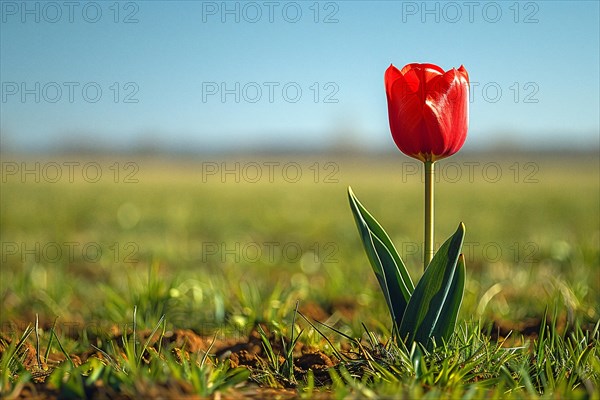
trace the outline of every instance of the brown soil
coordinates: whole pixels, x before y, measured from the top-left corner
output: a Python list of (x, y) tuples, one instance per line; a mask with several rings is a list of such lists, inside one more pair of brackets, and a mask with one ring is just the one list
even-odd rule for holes
[[(188, 359), (208, 353), (216, 357), (217, 362), (228, 362), (232, 368), (248, 368), (255, 376), (269, 368), (269, 361), (259, 332), (254, 328), (246, 338), (217, 338), (200, 335), (190, 329), (176, 329), (161, 336), (161, 332), (156, 332), (149, 342), (149, 348), (143, 356), (146, 361), (150, 357), (149, 351), (153, 351), (169, 349), (178, 360)], [(32, 379), (12, 393), (12, 398), (55, 399), (62, 395), (47, 382), (47, 378), (56, 367), (67, 360), (63, 353), (54, 350), (47, 360), (43, 360), (44, 348), (40, 349), (39, 358), (34, 345), (36, 339), (32, 336), (19, 349), (18, 358), (32, 375)], [(297, 381), (302, 381), (311, 370), (317, 386), (324, 385), (330, 382), (329, 370), (337, 366), (341, 361), (317, 348), (297, 343), (293, 351), (294, 367), (294, 375)], [(542, 320), (537, 317), (516, 322), (501, 320), (496, 320), (488, 331), (492, 340), (501, 342), (506, 346), (514, 346), (527, 341), (531, 344), (537, 338)], [(276, 398), (285, 399), (298, 397), (298, 393), (293, 382), (289, 382), (282, 378), (279, 382), (280, 388), (270, 388), (260, 387), (258, 380), (252, 380), (232, 391), (218, 394), (215, 398), (226, 399), (249, 398)], [(151, 385), (136, 387), (137, 397), (187, 398), (191, 399), (198, 398), (189, 382), (179, 381), (163, 385)], [(86, 387), (86, 395), (91, 398), (103, 398), (126, 399), (134, 396), (117, 392), (99, 380), (91, 387)], [(330, 310), (324, 309), (316, 303), (308, 303), (300, 309), (303, 314), (311, 319), (325, 320), (331, 316)], [(110, 361), (100, 351), (92, 348), (79, 354), (70, 354), (70, 358), (77, 367), (92, 357), (103, 360), (107, 365)], [(279, 355), (279, 363), (284, 364), (282, 339), (263, 326), (274, 352)], [(122, 346), (124, 338), (122, 331), (115, 327), (110, 330), (111, 342), (116, 346)], [(15, 337), (9, 337), (0, 331), (0, 359)], [(137, 333), (139, 343), (146, 343), (152, 332), (148, 330)], [(560, 330), (567, 329), (564, 319), (559, 319), (554, 325)], [(351, 302), (346, 311), (350, 315), (353, 311)], [(328, 398), (328, 393), (319, 393), (320, 398)], [(98, 340), (105, 341), (98, 338), (89, 338), (92, 343)], [(131, 337), (131, 332), (127, 332), (127, 337)], [(290, 342), (285, 339), (287, 347)], [(341, 307), (337, 304), (337, 312)], [(547, 321), (548, 326), (554, 324)]]
[(516, 345), (522, 345), (524, 340), (528, 339), (532, 341), (538, 338), (538, 334), (540, 330), (541, 319), (537, 318), (530, 318), (518, 322), (503, 320), (497, 320), (493, 322), (490, 332), (490, 338), (495, 341), (499, 341), (503, 342), (505, 347), (512, 347)]
[[(269, 365), (260, 335), (257, 330), (253, 330), (248, 337), (241, 340), (225, 339), (215, 339), (211, 337), (203, 337), (190, 330), (173, 330), (165, 333), (162, 337), (160, 332), (154, 334), (149, 343), (149, 350), (157, 350), (160, 342), (161, 349), (171, 349), (172, 353), (180, 360), (185, 357), (188, 361), (194, 355), (209, 353), (221, 360), (230, 363), (231, 368), (244, 367), (258, 373)], [(24, 385), (13, 398), (53, 399), (60, 397), (60, 393), (47, 383), (47, 378), (57, 366), (66, 361), (66, 357), (61, 353), (52, 353), (48, 360), (42, 360), (45, 349), (40, 350), (40, 360), (38, 360), (35, 346), (30, 343), (33, 336), (19, 348), (19, 358), (23, 360), (23, 365), (32, 375), (32, 381)], [(339, 361), (316, 349), (298, 343), (294, 350), (294, 375), (300, 381), (312, 369), (317, 384), (327, 382), (329, 378), (328, 369), (335, 366)], [(219, 398), (292, 398), (298, 395), (293, 383), (282, 380), (281, 387), (276, 389), (262, 388), (250, 382), (246, 385), (233, 393), (220, 393)], [(142, 387), (144, 397), (196, 398), (190, 385), (185, 382), (178, 382), (167, 386), (152, 385), (152, 389)], [(86, 395), (93, 398), (131, 398), (118, 392), (97, 382)], [(109, 363), (101, 352), (93, 349), (80, 354), (69, 354), (76, 366), (80, 365), (92, 356)], [(272, 333), (268, 333), (269, 340), (274, 352), (279, 354), (280, 365), (284, 363), (282, 339)], [(0, 358), (13, 339), (0, 335)], [(143, 331), (138, 334), (139, 343), (146, 343), (152, 331)], [(123, 341), (123, 333), (115, 332), (111, 341), (116, 345), (121, 345)], [(147, 359), (149, 355), (147, 350), (143, 358)]]

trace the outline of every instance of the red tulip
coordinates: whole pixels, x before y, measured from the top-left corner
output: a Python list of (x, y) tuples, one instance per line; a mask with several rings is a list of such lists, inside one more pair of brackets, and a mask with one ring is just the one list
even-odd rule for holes
[(385, 73), (385, 85), (387, 97), (390, 127), (393, 139), (400, 150), (407, 155), (422, 161), (436, 161), (456, 153), (465, 142), (468, 126), (469, 90), (469, 80), (467, 70), (462, 66), (458, 69), (454, 68), (446, 72), (436, 65), (412, 63), (399, 70), (391, 64)]

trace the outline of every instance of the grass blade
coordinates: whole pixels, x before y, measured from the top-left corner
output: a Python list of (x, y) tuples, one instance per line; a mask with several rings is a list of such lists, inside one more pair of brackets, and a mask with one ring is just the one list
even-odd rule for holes
[[(152, 339), (165, 319), (165, 315), (163, 314), (156, 325), (152, 332), (150, 334), (143, 346), (137, 360), (138, 364), (140, 364), (143, 358), (143, 356), (149, 345)], [(135, 342), (135, 336), (134, 338), (134, 344)]]

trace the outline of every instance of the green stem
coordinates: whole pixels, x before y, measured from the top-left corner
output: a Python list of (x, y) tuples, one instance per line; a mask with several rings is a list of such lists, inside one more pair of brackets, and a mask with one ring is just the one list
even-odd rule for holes
[(434, 190), (435, 170), (434, 161), (424, 161), (425, 171), (425, 222), (424, 253), (424, 270), (425, 270), (433, 257), (434, 253)]

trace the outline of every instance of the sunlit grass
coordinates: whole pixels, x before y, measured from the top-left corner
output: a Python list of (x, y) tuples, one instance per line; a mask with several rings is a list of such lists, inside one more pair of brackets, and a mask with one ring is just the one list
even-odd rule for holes
[[(58, 316), (52, 350), (60, 354), (59, 341), (68, 355), (99, 345), (94, 336), (109, 337), (112, 331), (131, 325), (135, 306), (138, 325), (151, 330), (164, 314), (168, 329), (189, 328), (204, 335), (245, 337), (259, 322), (288, 338), (296, 304), (319, 307), (328, 325), (353, 338), (366, 336), (363, 325), (385, 343), (391, 326), (384, 301), (361, 246), (347, 202), (346, 188), (349, 184), (387, 230), (415, 279), (421, 275), (422, 227), (421, 180), (414, 170), (418, 165), (399, 155), (391, 157), (274, 157), (280, 165), (297, 161), (305, 177), (294, 184), (279, 176), (254, 183), (232, 177), (202, 176), (202, 160), (169, 162), (139, 159), (138, 183), (112, 182), (3, 182), (0, 195), (2, 247), (0, 290), (2, 333), (6, 337), (20, 338), (38, 314), (45, 334)], [(342, 363), (329, 384), (340, 397), (347, 391), (361, 395), (403, 393), (407, 396), (466, 395), (481, 397), (490, 392), (529, 398), (543, 393), (571, 393), (574, 376), (580, 381), (580, 393), (589, 393), (585, 384), (598, 385), (597, 337), (592, 331), (600, 318), (599, 183), (597, 158), (529, 158), (522, 156), (499, 159), (451, 158), (439, 164), (441, 180), (436, 186), (436, 239), (448, 237), (462, 220), (467, 228), (464, 248), (468, 279), (460, 317), (462, 332), (437, 355), (423, 356), (427, 370), (417, 377), (414, 360), (397, 348), (390, 350), (394, 358), (361, 367), (360, 374)], [(168, 376), (191, 383), (196, 393), (209, 394), (202, 380), (218, 379), (231, 373), (221, 366), (196, 368), (166, 356), (149, 359), (151, 374), (122, 377), (114, 366), (92, 360), (74, 368), (61, 361), (52, 382), (70, 382), (74, 390), (85, 390), (92, 376), (119, 382), (131, 393), (145, 380), (165, 383)], [(15, 388), (31, 379), (6, 347), (2, 354), (2, 388)], [(330, 344), (304, 322), (297, 322), (304, 330), (299, 340), (333, 355), (347, 339), (329, 330)], [(538, 334), (547, 308), (550, 330), (541, 348), (529, 333), (523, 338), (511, 333), (507, 346), (520, 347), (509, 356), (496, 347), (511, 330)], [(477, 347), (488, 359), (489, 375), (454, 371), (468, 364), (468, 348)], [(503, 178), (480, 174), (486, 162), (499, 165)], [(264, 163), (265, 158), (213, 161), (220, 163)], [(472, 180), (467, 177), (469, 162), (479, 162)], [(461, 168), (461, 180), (452, 173), (451, 161)], [(56, 244), (64, 252), (58, 257), (50, 252)], [(104, 351), (117, 361), (120, 356), (106, 347)], [(115, 160), (98, 161), (108, 166)], [(531, 361), (539, 356), (545, 364)], [(332, 161), (337, 169), (325, 168)], [(310, 381), (298, 381), (301, 388)], [(202, 363), (195, 357), (190, 363)]]

